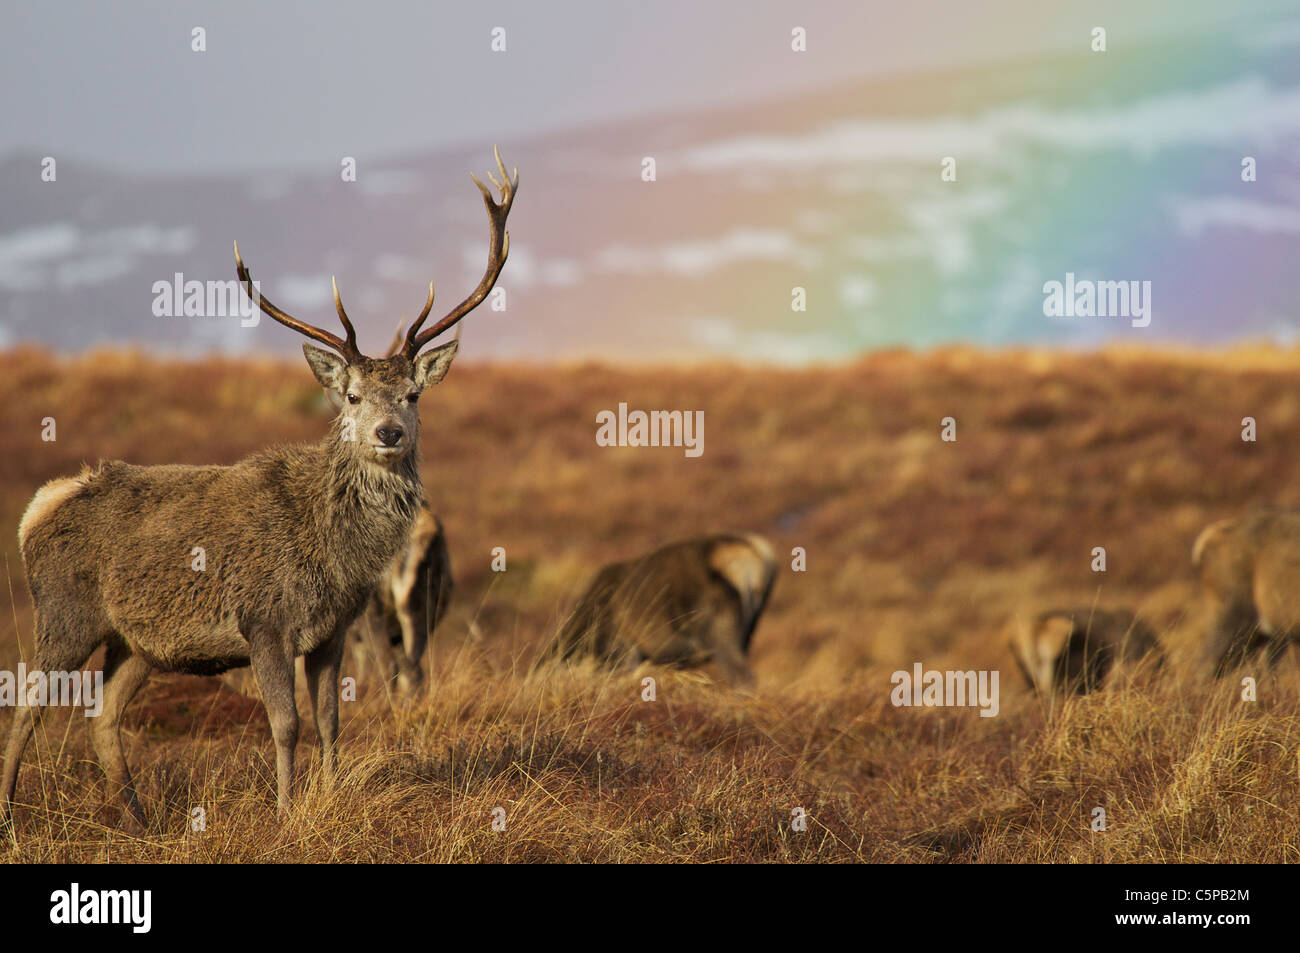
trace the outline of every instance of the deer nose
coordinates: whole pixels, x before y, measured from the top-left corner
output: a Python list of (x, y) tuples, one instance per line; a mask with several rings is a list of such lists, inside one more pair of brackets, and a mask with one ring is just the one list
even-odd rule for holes
[(390, 427), (388, 428), (377, 428), (375, 432), (376, 436), (384, 447), (392, 447), (398, 444), (403, 437), (404, 431), (399, 427)]

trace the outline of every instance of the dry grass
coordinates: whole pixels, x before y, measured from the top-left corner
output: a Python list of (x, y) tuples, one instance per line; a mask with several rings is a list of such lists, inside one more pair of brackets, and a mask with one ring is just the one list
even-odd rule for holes
[[(80, 714), (50, 713), (21, 777), (17, 860), (212, 861), (824, 860), (919, 861), (1293, 861), (1300, 858), (1300, 676), (1292, 659), (1261, 681), (1259, 702), (1241, 703), (1234, 683), (1208, 684), (1188, 662), (1198, 626), (1187, 554), (1202, 525), (1256, 502), (1300, 503), (1291, 465), (1300, 434), (1293, 354), (1256, 348), (1215, 355), (1124, 352), (1072, 355), (951, 350), (923, 355), (880, 353), (849, 366), (795, 372), (745, 368), (459, 367), (423, 404), (426, 490), (446, 524), (460, 589), (434, 651), (430, 693), (404, 709), (373, 693), (344, 706), (343, 777), (332, 793), (318, 789), (311, 727), (300, 745), (302, 797), (287, 824), (273, 816), (273, 751), (261, 707), (209, 679), (160, 675), (149, 682), (127, 719), (128, 753), (153, 824), (142, 839), (119, 834)], [(327, 416), (305, 366), (215, 360), (181, 366), (113, 352), (68, 362), (23, 350), (0, 355), (0, 516), (12, 530), (36, 485), (102, 456), (139, 462), (228, 462), (271, 441), (317, 439)], [(808, 553), (807, 573), (783, 572), (754, 644), (757, 695), (735, 696), (704, 672), (609, 675), (587, 668), (526, 670), (535, 651), (599, 564), (702, 529), (751, 528)], [(1009, 613), (1080, 602), (1143, 610), (1172, 647), (1167, 670), (1049, 710), (1023, 689), (999, 632)], [(918, 661), (933, 669), (1002, 669), (1001, 711), (893, 709), (889, 673)], [(598, 449), (595, 412), (617, 406), (705, 410), (705, 455), (694, 460), (673, 449)], [(14, 600), (0, 623), (0, 667), (12, 667), (30, 636), (30, 609), (12, 531), (0, 543)], [(938, 440), (940, 418), (958, 418), (958, 442)], [(1240, 441), (1241, 417), (1257, 418), (1259, 442)], [(507, 548), (509, 572), (490, 572), (492, 547)], [(1091, 547), (1107, 547), (1108, 572), (1091, 572)], [(641, 677), (655, 675), (658, 701), (641, 702)], [(810, 813), (807, 833), (789, 829), (794, 806)], [(1106, 807), (1108, 831), (1088, 829), (1093, 807)], [(43, 417), (57, 419), (58, 441), (39, 440)], [(207, 810), (206, 832), (188, 830), (193, 807)], [(491, 830), (492, 808), (506, 809), (507, 831)]]

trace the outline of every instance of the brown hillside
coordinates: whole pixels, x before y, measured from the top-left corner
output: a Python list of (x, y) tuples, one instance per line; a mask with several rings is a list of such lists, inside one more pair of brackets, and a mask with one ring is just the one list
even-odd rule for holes
[[(344, 708), (342, 787), (318, 792), (311, 758), (299, 816), (285, 826), (274, 821), (270, 736), (260, 707), (208, 679), (156, 675), (127, 717), (128, 751), (153, 828), (142, 841), (118, 834), (81, 717), (50, 716), (21, 776), (18, 860), (706, 860), (1239, 861), (1300, 859), (1297, 819), (1300, 676), (1290, 658), (1247, 705), (1230, 683), (1208, 686), (1186, 662), (1199, 625), (1188, 553), (1201, 527), (1256, 502), (1299, 504), (1300, 402), (1292, 354), (1262, 350), (1216, 356), (1130, 352), (1072, 355), (958, 350), (878, 353), (851, 365), (793, 371), (764, 368), (619, 369), (600, 366), (458, 366), (422, 403), (425, 492), (445, 523), (459, 586), (452, 614), (437, 635), (429, 697), (397, 712), (374, 693)], [(138, 463), (229, 462), (270, 442), (316, 440), (330, 413), (304, 364), (217, 360), (180, 364), (115, 352), (67, 360), (26, 349), (0, 355), (0, 545), (14, 608), (0, 617), (0, 667), (12, 669), (31, 637), (31, 612), (14, 534), (25, 503), (41, 482), (104, 456)], [(786, 560), (752, 649), (758, 694), (737, 697), (702, 672), (605, 676), (588, 668), (524, 675), (534, 652), (600, 565), (678, 537), (716, 528), (766, 533)], [(1000, 631), (1011, 613), (1091, 602), (1143, 611), (1174, 649), (1168, 669), (1049, 712), (1023, 688)], [(928, 668), (1001, 670), (1001, 711), (893, 709), (889, 673), (918, 661)], [(632, 408), (704, 410), (704, 451), (597, 447), (595, 413), (623, 401)], [(208, 831), (186, 834), (186, 817), (196, 804), (208, 810)], [(658, 702), (640, 701), (640, 678), (658, 678)], [(1089, 812), (1107, 808), (1108, 832), (1089, 831)], [(793, 807), (809, 810), (808, 832), (790, 831)], [(793, 547), (807, 550), (807, 572), (788, 571)], [(506, 807), (508, 831), (491, 831), (492, 807)], [(940, 441), (941, 419), (956, 418), (957, 442)], [(1241, 441), (1244, 416), (1257, 419), (1258, 442)], [(491, 572), (491, 551), (506, 548), (508, 572)], [(1090, 569), (1095, 546), (1106, 547), (1107, 572)], [(41, 441), (44, 417), (57, 421), (57, 441)]]

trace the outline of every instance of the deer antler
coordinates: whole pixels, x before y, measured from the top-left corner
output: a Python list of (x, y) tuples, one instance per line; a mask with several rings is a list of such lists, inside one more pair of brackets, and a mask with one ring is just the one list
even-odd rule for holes
[(392, 357), (401, 354), (405, 339), (405, 320), (404, 317), (398, 323), (392, 340), (384, 353), (386, 357)]
[[(405, 331), (406, 327), (404, 321), (400, 321), (397, 327), (393, 338), (385, 352), (385, 357), (390, 358), (403, 353), (405, 341)], [(459, 341), (462, 325), (457, 324), (453, 338)]]
[(427, 330), (419, 331), (433, 306), (434, 290), (431, 282), (429, 297), (424, 309), (407, 332), (406, 339), (402, 352), (411, 361), (427, 343), (456, 324), (483, 301), (494, 285), (508, 256), (509, 246), (509, 234), (504, 227), (518, 188), (519, 178), (516, 167), (512, 178), (507, 172), (498, 150), (494, 146), (494, 154), (501, 179), (500, 183), (489, 171), (488, 178), (501, 193), (502, 199), (499, 203), (494, 200), (490, 191), (476, 176), (471, 176), (482, 194), (490, 223), (490, 245), (486, 272), (476, 289), (449, 313)]
[(238, 277), (243, 284), (248, 295), (263, 312), (281, 324), (337, 351), (350, 362), (362, 356), (357, 346), (355, 331), (342, 304), (336, 281), (333, 282), (334, 299), (339, 318), (345, 329), (346, 339), (292, 317), (260, 294), (253, 284), (249, 270), (242, 260), (236, 240), (234, 250)]

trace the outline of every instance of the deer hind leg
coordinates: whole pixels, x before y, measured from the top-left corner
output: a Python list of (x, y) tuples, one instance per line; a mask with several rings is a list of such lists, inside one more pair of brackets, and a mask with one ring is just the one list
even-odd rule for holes
[(322, 753), (323, 775), (327, 789), (332, 785), (336, 775), (336, 744), (338, 732), (339, 678), (344, 643), (346, 638), (345, 633), (341, 632), (333, 638), (306, 656), (304, 662), (309, 695)]
[(91, 729), (92, 740), (98, 760), (117, 796), (120, 796), (125, 811), (126, 827), (143, 832), (146, 822), (124, 754), (120, 731), (120, 721), (127, 707), (151, 672), (152, 666), (142, 657), (132, 653), (126, 643), (118, 637), (110, 641), (104, 667), (104, 683), (101, 713), (93, 721)]
[(294, 750), (298, 739), (299, 721), (294, 694), (295, 665), (293, 652), (287, 641), (267, 632), (253, 632), (249, 640), (251, 647), (251, 664), (267, 713), (277, 753), (277, 811), (282, 816), (288, 813), (291, 803), (294, 769)]
[(12, 834), (12, 803), (22, 756), (35, 727), (35, 709), (30, 707), (15, 708), (15, 716), (11, 725), (4, 753), (5, 763), (3, 778), (1, 782), (3, 793), (0, 802), (0, 829), (8, 828)]
[[(106, 637), (106, 621), (99, 617), (85, 618), (80, 615), (54, 614), (36, 607), (36, 648), (32, 670), (44, 672), (71, 672), (81, 668)], [(12, 805), (22, 758), (43, 710), (37, 706), (16, 707), (5, 748), (4, 776), (0, 779), (0, 831), (8, 827), (12, 833)]]

